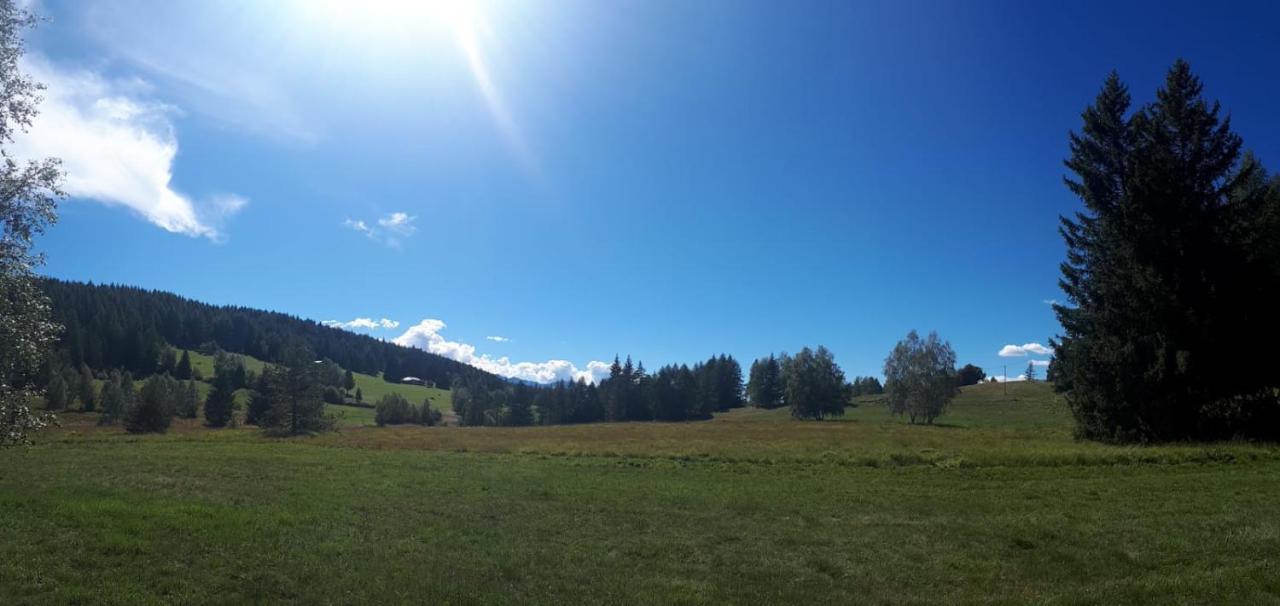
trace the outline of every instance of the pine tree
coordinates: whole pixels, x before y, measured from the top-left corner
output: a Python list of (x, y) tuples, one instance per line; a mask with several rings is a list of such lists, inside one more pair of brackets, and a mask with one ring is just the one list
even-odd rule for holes
[(190, 419), (196, 418), (198, 414), (199, 402), (198, 391), (194, 380), (186, 381), (180, 408), (179, 406), (179, 416)]
[(173, 348), (166, 346), (162, 351), (158, 365), (157, 371), (158, 373), (174, 375), (178, 362), (176, 354)]
[(350, 392), (356, 385), (353, 373), (349, 370), (346, 370), (343, 377), (343, 386), (346, 392)]
[(1029, 363), (1024, 372), (1025, 380), (1029, 382), (1036, 382), (1037, 374), (1036, 368), (1034, 363)]
[(1280, 321), (1270, 308), (1280, 287), (1280, 273), (1262, 243), (1275, 240), (1264, 220), (1268, 188), (1257, 163), (1241, 156), (1242, 140), (1230, 130), (1230, 120), (1219, 118), (1219, 105), (1202, 99), (1202, 85), (1184, 61), (1176, 62), (1153, 102), (1129, 116), (1130, 97), (1114, 73), (1084, 115), (1082, 133), (1071, 135), (1068, 188), (1082, 199), (1086, 211), (1060, 221), (1067, 252), (1060, 283), (1071, 304), (1054, 306), (1064, 333), (1057, 341), (1049, 376), (1065, 394), (1082, 437), (1115, 441), (1224, 438), (1234, 436), (1273, 437), (1280, 435), (1280, 378), (1262, 357), (1235, 354), (1280, 337)]
[(80, 400), (82, 408), (85, 412), (93, 412), (96, 407), (95, 388), (94, 390), (93, 376), (89, 368), (86, 364), (82, 363), (79, 370), (77, 383), (78, 391), (78, 399)]
[(192, 365), (189, 353), (187, 350), (183, 350), (182, 355), (176, 366), (174, 373), (174, 377), (179, 380), (186, 381), (192, 379)]
[(124, 409), (124, 428), (131, 433), (165, 432), (171, 424), (174, 413), (174, 402), (181, 397), (180, 389), (176, 381), (166, 374), (152, 376), (145, 384), (134, 401)]
[(206, 399), (204, 407), (204, 416), (209, 427), (225, 427), (231, 420), (234, 413), (235, 393), (226, 382), (216, 380)]

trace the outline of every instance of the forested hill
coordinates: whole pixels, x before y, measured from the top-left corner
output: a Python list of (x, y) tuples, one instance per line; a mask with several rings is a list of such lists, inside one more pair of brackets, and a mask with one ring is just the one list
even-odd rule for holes
[(124, 368), (141, 375), (152, 373), (164, 344), (189, 350), (214, 343), (225, 350), (249, 355), (270, 362), (280, 362), (287, 351), (302, 346), (317, 358), (328, 358), (350, 371), (375, 375), (381, 372), (391, 380), (413, 375), (446, 386), (455, 375), (486, 383), (499, 383), (499, 377), (453, 360), (280, 313), (233, 306), (214, 306), (169, 293), (126, 286), (89, 284), (45, 278), (40, 284), (51, 300), (54, 319), (65, 327), (58, 348), (73, 366), (83, 362), (93, 368)]

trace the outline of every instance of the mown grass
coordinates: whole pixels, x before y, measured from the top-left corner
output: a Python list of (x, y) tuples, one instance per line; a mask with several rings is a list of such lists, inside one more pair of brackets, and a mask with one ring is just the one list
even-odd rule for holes
[(718, 603), (1028, 603), (1260, 603), (1280, 601), (1280, 459), (1272, 445), (1244, 444), (1120, 448), (1072, 441), (1069, 420), (1047, 389), (1027, 385), (1004, 395), (984, 389), (968, 389), (940, 427), (910, 427), (866, 401), (838, 422), (794, 422), (782, 411), (736, 411), (708, 422), (623, 424), (538, 428), (353, 428), (314, 438), (268, 439), (251, 429), (210, 430), (182, 421), (166, 436), (132, 436), (93, 425), (91, 415), (65, 414), (63, 428), (41, 435), (37, 447), (0, 452), (0, 593), (13, 603), (115, 602)]

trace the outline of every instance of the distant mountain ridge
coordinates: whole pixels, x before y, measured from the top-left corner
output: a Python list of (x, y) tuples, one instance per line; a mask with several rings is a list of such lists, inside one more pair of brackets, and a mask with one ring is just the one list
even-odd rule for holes
[(250, 355), (268, 362), (280, 362), (287, 351), (302, 346), (318, 359), (327, 357), (348, 370), (395, 379), (412, 375), (448, 387), (455, 376), (499, 386), (507, 379), (448, 358), (278, 312), (235, 306), (217, 306), (189, 299), (173, 293), (123, 285), (86, 283), (43, 278), (40, 286), (49, 297), (55, 321), (65, 326), (57, 349), (64, 362), (74, 365), (84, 363), (93, 368), (125, 368), (137, 374), (151, 374), (164, 345), (193, 350), (212, 343), (228, 351)]

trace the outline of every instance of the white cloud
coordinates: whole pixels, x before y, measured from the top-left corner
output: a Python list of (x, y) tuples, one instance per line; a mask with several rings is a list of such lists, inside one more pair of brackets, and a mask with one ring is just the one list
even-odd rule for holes
[(349, 330), (358, 329), (370, 330), (385, 329), (393, 329), (398, 327), (400, 322), (384, 318), (376, 320), (371, 318), (359, 317), (349, 321), (325, 320), (320, 323), (327, 326)]
[(467, 364), (503, 377), (546, 383), (584, 378), (594, 384), (609, 375), (609, 364), (601, 361), (590, 361), (584, 370), (565, 360), (550, 360), (542, 362), (513, 362), (506, 356), (495, 358), (485, 354), (478, 354), (475, 347), (465, 343), (449, 341), (438, 333), (447, 326), (443, 321), (436, 319), (424, 319), (418, 324), (408, 328), (401, 336), (393, 339), (394, 343), (408, 347), (413, 347)]
[(1024, 357), (1030, 354), (1041, 355), (1052, 355), (1053, 351), (1049, 348), (1039, 343), (1027, 343), (1022, 345), (1006, 345), (997, 353), (1001, 357)]
[(170, 117), (178, 110), (147, 98), (148, 84), (138, 81), (110, 81), (93, 72), (65, 70), (34, 54), (22, 61), (22, 69), (47, 86), (39, 113), (28, 133), (15, 137), (15, 157), (22, 158), (61, 157), (66, 175), (65, 190), (71, 197), (94, 200), (112, 206), (124, 207), (167, 231), (221, 242), (226, 237), (221, 229), (227, 219), (242, 209), (249, 201), (234, 194), (215, 194), (200, 202), (172, 188), (173, 165), (179, 146)]
[(1048, 367), (1050, 364), (1050, 360), (1030, 360), (1030, 364), (1036, 367)]
[(1056, 299), (1043, 299), (1041, 303), (1052, 306), (1055, 305), (1059, 305), (1060, 303), (1061, 302)]
[(486, 339), (492, 341), (502, 343), (509, 342), (510, 340), (509, 338), (501, 336), (487, 336)]
[(343, 225), (366, 236), (370, 239), (396, 249), (400, 248), (403, 239), (412, 236), (418, 230), (414, 223), (418, 217), (402, 212), (393, 212), (377, 220), (378, 227), (374, 227), (362, 220), (345, 219)]
[(1026, 380), (1026, 374), (1020, 374), (1014, 377), (1007, 377), (1004, 375), (994, 375), (992, 376), (996, 381), (1001, 383), (1008, 382), (1020, 382)]
[(403, 212), (394, 212), (387, 216), (378, 220), (378, 224), (389, 231), (404, 236), (409, 236), (415, 233), (417, 229), (413, 224), (417, 217), (409, 215)]

